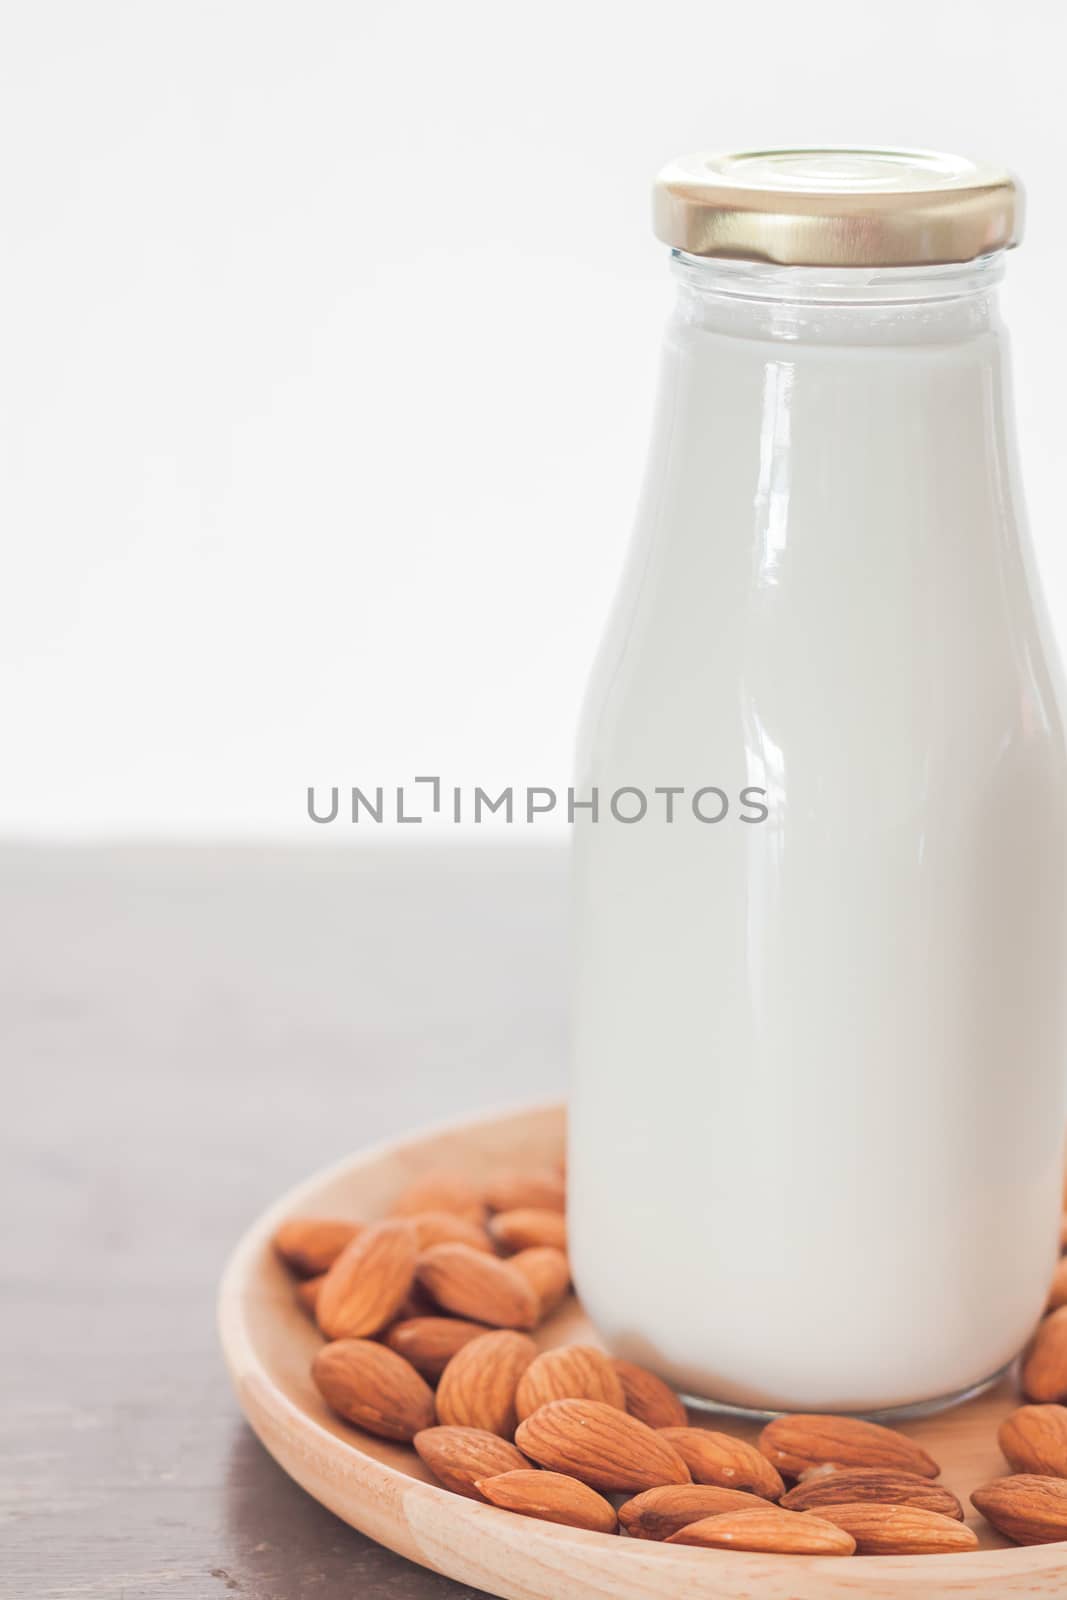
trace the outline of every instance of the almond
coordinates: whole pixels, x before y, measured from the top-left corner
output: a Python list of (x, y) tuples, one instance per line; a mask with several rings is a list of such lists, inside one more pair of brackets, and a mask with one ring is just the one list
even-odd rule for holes
[(561, 1213), (566, 1209), (566, 1187), (563, 1175), (551, 1169), (523, 1170), (511, 1169), (499, 1174), (486, 1185), (485, 1197), (491, 1211), (504, 1212), (528, 1208), (547, 1209)]
[(493, 1245), (484, 1227), (465, 1216), (445, 1211), (427, 1211), (414, 1214), (408, 1220), (415, 1229), (418, 1247), (420, 1252), (442, 1243), (464, 1243), (477, 1250), (489, 1253), (493, 1253)]
[(877, 1467), (909, 1472), (928, 1478), (936, 1478), (941, 1468), (912, 1440), (881, 1425), (845, 1416), (813, 1414), (794, 1414), (776, 1418), (765, 1426), (759, 1438), (759, 1449), (783, 1473), (797, 1477), (808, 1468), (825, 1463), (841, 1467)]
[(625, 1503), (618, 1512), (619, 1523), (631, 1537), (660, 1541), (665, 1541), (680, 1529), (694, 1522), (735, 1510), (759, 1509), (768, 1503), (760, 1497), (746, 1492), (714, 1486), (688, 1484), (684, 1485), (667, 1485), (645, 1491)]
[(1023, 1391), (1029, 1399), (1041, 1402), (1053, 1402), (1067, 1399), (1067, 1305), (1052, 1312), (1040, 1323), (1023, 1361), (1021, 1376)]
[(487, 1214), (483, 1187), (462, 1174), (445, 1171), (434, 1171), (408, 1184), (389, 1209), (390, 1217), (409, 1217), (428, 1212), (446, 1212), (460, 1215), (477, 1224), (483, 1223)]
[(532, 1328), (540, 1317), (540, 1302), (526, 1278), (507, 1263), (460, 1244), (441, 1244), (424, 1251), (418, 1259), (418, 1281), (439, 1305), (459, 1316), (498, 1327)]
[(411, 1288), (415, 1272), (417, 1252), (414, 1230), (405, 1222), (380, 1222), (363, 1229), (342, 1251), (328, 1271), (318, 1293), (316, 1313), (320, 1328), (328, 1339), (359, 1338), (376, 1333), (394, 1318)]
[(450, 1491), (475, 1499), (481, 1498), (476, 1486), (477, 1480), (528, 1467), (528, 1463), (514, 1445), (493, 1433), (473, 1428), (453, 1426), (434, 1426), (418, 1432), (413, 1441), (416, 1452), (433, 1475)]
[(324, 1280), (325, 1274), (304, 1280), (296, 1286), (295, 1295), (297, 1302), (311, 1317), (315, 1319), (319, 1291)]
[(1067, 1304), (1067, 1256), (1063, 1256), (1058, 1262), (1051, 1281), (1047, 1306), (1047, 1311), (1055, 1310)]
[(273, 1247), (278, 1255), (289, 1268), (300, 1276), (311, 1277), (324, 1274), (332, 1265), (345, 1247), (361, 1230), (361, 1224), (333, 1219), (293, 1219), (283, 1224), (273, 1236)]
[(313, 1380), (330, 1408), (347, 1420), (372, 1433), (394, 1440), (411, 1441), (418, 1432), (433, 1425), (434, 1399), (432, 1390), (407, 1361), (381, 1344), (370, 1340), (345, 1339), (329, 1343), (316, 1356), (311, 1368)]
[(419, 1316), (394, 1323), (385, 1336), (386, 1344), (407, 1360), (429, 1381), (434, 1382), (439, 1379), (452, 1357), (467, 1344), (486, 1333), (484, 1325), (458, 1319), (435, 1316)]
[(520, 1451), (547, 1469), (571, 1475), (605, 1493), (635, 1492), (668, 1483), (690, 1482), (688, 1467), (664, 1437), (621, 1410), (598, 1401), (565, 1399), (551, 1402), (520, 1423), (514, 1439)]
[(1060, 1406), (1045, 1404), (1023, 1406), (1012, 1413), (1001, 1423), (998, 1433), (1000, 1448), (1014, 1472), (1067, 1478), (1067, 1410)]
[(523, 1420), (550, 1401), (568, 1398), (596, 1400), (626, 1410), (624, 1389), (609, 1357), (596, 1347), (584, 1345), (569, 1345), (543, 1352), (527, 1368), (519, 1382), (515, 1397), (518, 1419)]
[(778, 1507), (765, 1503), (762, 1507), (725, 1513), (690, 1524), (670, 1536), (666, 1543), (755, 1552), (841, 1556), (851, 1555), (855, 1547), (851, 1537), (842, 1530), (812, 1514), (799, 1515), (781, 1511)]
[(874, 1501), (855, 1501), (818, 1507), (816, 1515), (853, 1536), (857, 1555), (949, 1555), (952, 1550), (977, 1550), (977, 1534), (956, 1517), (944, 1517), (935, 1510), (924, 1510), (919, 1506), (881, 1506)]
[(1060, 1245), (1061, 1251), (1067, 1250), (1067, 1208), (1061, 1213), (1060, 1238)]
[(781, 1504), (784, 1508), (803, 1511), (827, 1504), (870, 1502), (881, 1504), (902, 1504), (963, 1520), (963, 1507), (950, 1491), (915, 1474), (876, 1468), (854, 1468), (823, 1472), (799, 1484), (782, 1497)]
[(659, 1430), (660, 1436), (675, 1448), (686, 1464), (695, 1483), (750, 1491), (768, 1500), (777, 1500), (784, 1491), (784, 1484), (778, 1472), (755, 1447), (729, 1434), (693, 1427), (671, 1427)]
[(486, 1500), (499, 1507), (542, 1520), (603, 1533), (615, 1533), (617, 1525), (616, 1513), (610, 1503), (590, 1487), (572, 1477), (548, 1471), (526, 1469), (511, 1471), (478, 1483), (477, 1488)]
[(998, 1479), (973, 1492), (970, 1501), (996, 1529), (1019, 1544), (1051, 1543), (1067, 1539), (1067, 1480), (1055, 1476), (1023, 1474)]
[(816, 1514), (824, 1521), (833, 1523), (851, 1536), (858, 1554), (874, 1555), (947, 1553), (978, 1548), (977, 1534), (959, 1520), (911, 1505), (855, 1502), (819, 1506)]
[(515, 1395), (520, 1378), (537, 1355), (537, 1347), (526, 1335), (510, 1331), (483, 1333), (463, 1346), (445, 1367), (438, 1386), (436, 1404), (437, 1418), (439, 1423), (479, 1429), (510, 1438), (516, 1427)]
[(629, 1361), (617, 1359), (612, 1363), (623, 1387), (627, 1411), (651, 1428), (685, 1427), (689, 1421), (685, 1406), (671, 1388), (660, 1378), (646, 1369)]
[(508, 1253), (545, 1245), (566, 1252), (567, 1234), (565, 1219), (559, 1212), (546, 1209), (525, 1208), (499, 1213), (489, 1222), (489, 1233), (498, 1247)]
[(519, 1252), (511, 1257), (508, 1264), (528, 1281), (538, 1299), (542, 1322), (566, 1298), (571, 1286), (570, 1264), (565, 1253), (550, 1247), (534, 1247)]

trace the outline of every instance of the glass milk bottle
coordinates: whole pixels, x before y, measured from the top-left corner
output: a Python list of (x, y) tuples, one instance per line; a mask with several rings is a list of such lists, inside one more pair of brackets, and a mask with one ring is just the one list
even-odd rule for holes
[(573, 1056), (570, 1147), (571, 1239), (576, 1283), (590, 1317), (613, 1352), (646, 1363), (698, 1399), (757, 1410), (877, 1411), (934, 1405), (984, 1385), (1015, 1356), (1041, 1312), (1057, 1250), (1065, 1105), (1065, 745), (1054, 658), (1027, 536), (1014, 452), (1008, 360), (996, 303), (1006, 250), (1017, 242), (1022, 203), (1010, 174), (928, 152), (798, 150), (687, 158), (666, 169), (656, 188), (656, 222), (677, 282), (647, 475), (628, 563), (585, 707), (575, 794), (600, 805), (575, 811)]

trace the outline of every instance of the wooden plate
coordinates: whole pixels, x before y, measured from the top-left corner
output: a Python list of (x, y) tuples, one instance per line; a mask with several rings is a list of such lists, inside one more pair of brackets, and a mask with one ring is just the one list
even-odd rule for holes
[[(261, 1441), (287, 1473), (341, 1519), (409, 1559), (506, 1600), (759, 1600), (933, 1600), (946, 1595), (982, 1600), (1067, 1593), (1067, 1542), (1033, 1547), (1008, 1546), (973, 1512), (969, 1518), (982, 1540), (982, 1550), (954, 1555), (834, 1558), (773, 1556), (683, 1548), (575, 1530), (523, 1517), (449, 1493), (432, 1483), (412, 1450), (361, 1433), (328, 1413), (308, 1374), (320, 1338), (293, 1298), (291, 1282), (270, 1249), (270, 1237), (281, 1219), (300, 1213), (374, 1218), (408, 1180), (437, 1167), (482, 1174), (517, 1163), (539, 1165), (560, 1155), (563, 1139), (563, 1108), (551, 1107), (501, 1115), (430, 1132), (352, 1157), (287, 1194), (253, 1225), (237, 1248), (223, 1276), (219, 1308), (221, 1340), (240, 1406)], [(996, 1444), (997, 1422), (1020, 1401), (1007, 1380), (997, 1389), (948, 1413), (904, 1425), (901, 1431), (921, 1441), (943, 1466), (942, 1480), (968, 1506), (968, 1491), (1007, 1470)], [(536, 1336), (544, 1346), (594, 1337), (572, 1300)], [(754, 1426), (717, 1417), (703, 1423), (752, 1439)]]

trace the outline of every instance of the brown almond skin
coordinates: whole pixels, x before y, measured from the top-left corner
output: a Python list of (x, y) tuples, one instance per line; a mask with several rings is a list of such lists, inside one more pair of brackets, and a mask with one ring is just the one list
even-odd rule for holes
[(394, 1323), (385, 1336), (386, 1344), (411, 1363), (422, 1376), (432, 1383), (438, 1380), (455, 1354), (474, 1339), (483, 1336), (487, 1331), (484, 1325), (458, 1319), (438, 1316), (421, 1316)]
[(616, 1359), (613, 1364), (623, 1388), (627, 1411), (653, 1429), (688, 1426), (688, 1415), (684, 1404), (671, 1388), (655, 1374), (636, 1364), (626, 1360)]
[(843, 1530), (811, 1513), (802, 1516), (783, 1511), (767, 1502), (761, 1507), (714, 1516), (685, 1526), (667, 1540), (667, 1544), (770, 1553), (845, 1556), (851, 1555), (855, 1548), (854, 1540)]
[(434, 1171), (409, 1184), (396, 1198), (389, 1210), (390, 1217), (410, 1217), (429, 1212), (446, 1212), (461, 1215), (476, 1224), (484, 1223), (487, 1213), (483, 1186), (462, 1174), (446, 1171)]
[(564, 1253), (551, 1247), (535, 1247), (520, 1251), (511, 1257), (508, 1264), (525, 1278), (538, 1298), (540, 1321), (544, 1321), (566, 1298), (571, 1289), (571, 1272), (568, 1258)]
[(477, 1250), (493, 1254), (493, 1244), (485, 1228), (468, 1217), (445, 1211), (427, 1211), (412, 1215), (408, 1220), (415, 1229), (418, 1248), (421, 1252), (441, 1243), (464, 1243)]
[(567, 1345), (541, 1353), (527, 1368), (519, 1382), (515, 1398), (517, 1417), (522, 1421), (553, 1400), (569, 1398), (596, 1400), (626, 1411), (624, 1389), (609, 1357), (596, 1347), (583, 1345)]
[(1022, 1406), (1003, 1420), (998, 1431), (998, 1443), (1013, 1472), (1067, 1478), (1067, 1410), (1060, 1406), (1048, 1404)]
[(616, 1513), (610, 1503), (589, 1486), (572, 1477), (548, 1471), (527, 1469), (513, 1471), (479, 1482), (476, 1487), (485, 1499), (498, 1507), (537, 1519), (602, 1533), (614, 1533), (618, 1527)]
[(797, 1477), (811, 1467), (826, 1464), (842, 1467), (878, 1467), (909, 1472), (931, 1479), (939, 1476), (940, 1468), (926, 1452), (905, 1436), (881, 1425), (849, 1417), (818, 1414), (794, 1414), (777, 1418), (765, 1426), (759, 1438), (759, 1450), (785, 1475)]
[(538, 1353), (533, 1341), (523, 1334), (509, 1330), (484, 1333), (465, 1344), (448, 1363), (440, 1379), (436, 1399), (436, 1418), (440, 1424), (474, 1428), (510, 1438), (516, 1427), (515, 1395), (520, 1379)]
[(669, 1442), (686, 1463), (694, 1482), (752, 1492), (767, 1500), (776, 1501), (784, 1492), (784, 1483), (778, 1471), (754, 1446), (725, 1433), (691, 1427), (659, 1429), (660, 1436)]
[(505, 1212), (528, 1208), (545, 1209), (563, 1213), (566, 1208), (566, 1185), (563, 1173), (550, 1169), (508, 1169), (489, 1181), (485, 1189), (485, 1199), (492, 1212)]
[(1022, 1474), (998, 1479), (971, 1493), (971, 1503), (996, 1529), (1019, 1544), (1030, 1545), (1067, 1540), (1067, 1480), (1049, 1475)]
[(1052, 1312), (1040, 1323), (1023, 1361), (1021, 1372), (1022, 1387), (1028, 1399), (1039, 1402), (1055, 1402), (1067, 1399), (1067, 1305)]
[(326, 1275), (324, 1274), (304, 1280), (297, 1285), (294, 1292), (297, 1303), (310, 1315), (313, 1321), (316, 1317), (316, 1311), (319, 1291)]
[(483, 1499), (476, 1486), (479, 1480), (527, 1468), (528, 1463), (514, 1445), (493, 1433), (478, 1429), (446, 1425), (430, 1427), (416, 1434), (413, 1441), (416, 1453), (440, 1483), (453, 1492), (475, 1499)]
[(292, 1271), (303, 1277), (315, 1277), (326, 1273), (345, 1247), (361, 1230), (362, 1224), (334, 1219), (298, 1219), (285, 1222), (275, 1233), (272, 1241), (275, 1252)]
[(811, 1514), (844, 1530), (855, 1542), (856, 1553), (862, 1555), (935, 1554), (977, 1549), (978, 1541), (975, 1532), (959, 1520), (911, 1505), (867, 1502), (821, 1505)]
[(558, 1212), (546, 1209), (524, 1208), (499, 1213), (492, 1218), (488, 1226), (490, 1236), (497, 1247), (506, 1253), (537, 1247), (552, 1247), (565, 1253), (567, 1248), (567, 1231), (564, 1216)]
[(947, 1489), (915, 1474), (876, 1468), (839, 1469), (813, 1478), (799, 1484), (783, 1496), (780, 1503), (784, 1508), (797, 1511), (818, 1510), (822, 1505), (865, 1502), (880, 1504), (900, 1504), (930, 1511), (962, 1521), (964, 1514), (960, 1501)]
[(526, 1329), (534, 1327), (540, 1318), (540, 1301), (526, 1278), (505, 1262), (461, 1244), (440, 1244), (419, 1255), (417, 1271), (419, 1283), (441, 1307), (461, 1317), (496, 1327)]
[(327, 1339), (362, 1338), (378, 1332), (394, 1319), (412, 1287), (418, 1254), (414, 1230), (405, 1222), (380, 1222), (366, 1227), (343, 1249), (321, 1283), (316, 1305), (316, 1318)]
[(695, 1522), (736, 1510), (759, 1509), (768, 1503), (761, 1497), (742, 1491), (708, 1485), (689, 1484), (685, 1485), (667, 1485), (648, 1490), (632, 1498), (619, 1508), (618, 1522), (631, 1537), (664, 1542), (681, 1529)]
[(573, 1476), (603, 1493), (633, 1493), (664, 1484), (690, 1482), (690, 1475), (684, 1461), (663, 1436), (621, 1410), (598, 1401), (567, 1399), (550, 1402), (519, 1424), (514, 1441), (522, 1453), (546, 1469)]
[(1067, 1304), (1067, 1257), (1061, 1257), (1054, 1272), (1050, 1287), (1047, 1307), (1047, 1311), (1053, 1311)]
[(346, 1339), (324, 1345), (312, 1363), (312, 1378), (327, 1404), (339, 1415), (367, 1431), (391, 1440), (411, 1441), (418, 1432), (434, 1424), (434, 1399), (432, 1390), (408, 1362), (381, 1344), (372, 1340)]

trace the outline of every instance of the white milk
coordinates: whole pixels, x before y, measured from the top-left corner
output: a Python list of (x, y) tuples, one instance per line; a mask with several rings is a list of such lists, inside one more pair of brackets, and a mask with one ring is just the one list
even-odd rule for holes
[[(587, 704), (576, 786), (601, 792), (601, 821), (576, 820), (574, 1040), (570, 1162), (572, 1263), (585, 1307), (614, 1352), (647, 1363), (693, 1395), (755, 1408), (871, 1410), (931, 1401), (985, 1381), (1015, 1355), (1041, 1311), (1057, 1247), (1065, 1102), (1064, 735), (1017, 487), (1004, 347), (994, 305), (1000, 256), (949, 268), (830, 271), (679, 258), (680, 300), (669, 328), (655, 437), (631, 555)], [(605, 818), (604, 799), (620, 786), (685, 788), (669, 826), (659, 797), (632, 826)], [(728, 793), (730, 813), (717, 825), (695, 821), (687, 796), (710, 784)], [(746, 785), (766, 789), (767, 821), (743, 823), (737, 795)]]

